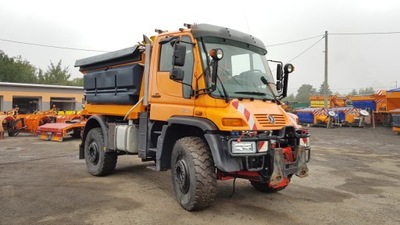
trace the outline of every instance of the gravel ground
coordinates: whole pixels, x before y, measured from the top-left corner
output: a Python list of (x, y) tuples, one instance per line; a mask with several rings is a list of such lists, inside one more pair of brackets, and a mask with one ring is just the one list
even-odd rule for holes
[(329, 129), (323, 128), (310, 128), (312, 146), (312, 158), (309, 164), (310, 175), (303, 179), (294, 177), (290, 185), (283, 191), (273, 194), (265, 194), (258, 192), (245, 180), (237, 180), (235, 193), (231, 198), (232, 188), (232, 181), (219, 181), (217, 199), (211, 207), (199, 212), (187, 212), (178, 205), (173, 194), (170, 172), (157, 172), (151, 169), (152, 163), (143, 163), (135, 156), (127, 156), (119, 157), (115, 173), (106, 177), (93, 177), (87, 172), (85, 162), (78, 159), (78, 140), (66, 140), (62, 143), (42, 141), (30, 135), (20, 135), (16, 137), (6, 137), (0, 140), (0, 224), (182, 224), (293, 224), (375, 224), (400, 224), (400, 137), (387, 128), (342, 128)]

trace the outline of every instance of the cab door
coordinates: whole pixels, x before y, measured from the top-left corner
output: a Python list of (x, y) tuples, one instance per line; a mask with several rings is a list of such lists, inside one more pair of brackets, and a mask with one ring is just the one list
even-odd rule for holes
[(194, 99), (191, 95), (193, 84), (193, 74), (195, 61), (194, 52), (194, 48), (190, 36), (185, 35), (180, 37), (181, 43), (186, 45), (186, 51), (185, 62), (182, 68), (184, 72), (184, 77), (182, 82), (178, 82), (170, 79), (170, 72), (173, 67), (172, 61), (174, 49), (174, 45), (170, 43), (161, 44), (157, 43), (158, 46), (159, 52), (153, 52), (154, 63), (152, 67), (152, 78), (150, 82), (150, 93), (149, 100), (151, 107), (150, 119), (157, 120), (166, 121), (172, 116), (193, 116), (194, 106)]

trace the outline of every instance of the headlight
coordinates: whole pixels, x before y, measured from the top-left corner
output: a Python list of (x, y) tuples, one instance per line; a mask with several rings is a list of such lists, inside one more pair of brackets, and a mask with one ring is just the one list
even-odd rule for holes
[(284, 66), (284, 70), (286, 74), (292, 73), (294, 70), (294, 66), (291, 64), (287, 64)]
[(223, 58), (224, 54), (222, 49), (218, 48), (214, 49), (211, 49), (209, 53), (210, 56), (215, 60), (221, 60)]
[(256, 153), (256, 146), (255, 142), (248, 142), (242, 141), (244, 142), (239, 142), (233, 141), (232, 144), (232, 153), (237, 154)]

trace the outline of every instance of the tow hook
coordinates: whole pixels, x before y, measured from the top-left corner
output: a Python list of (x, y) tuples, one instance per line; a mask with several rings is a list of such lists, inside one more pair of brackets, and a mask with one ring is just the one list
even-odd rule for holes
[(283, 181), (284, 175), (283, 171), (284, 167), (283, 162), (284, 162), (283, 158), (283, 149), (281, 148), (275, 148), (274, 151), (274, 162), (273, 171), (270, 180), (270, 185), (273, 186), (277, 185), (278, 184)]
[(308, 170), (309, 172), (307, 165), (306, 166), (307, 161), (307, 157), (305, 149), (306, 149), (305, 146), (299, 146), (298, 149), (297, 161), (298, 161), (297, 167), (297, 171), (296, 175), (301, 178), (309, 176), (308, 175)]

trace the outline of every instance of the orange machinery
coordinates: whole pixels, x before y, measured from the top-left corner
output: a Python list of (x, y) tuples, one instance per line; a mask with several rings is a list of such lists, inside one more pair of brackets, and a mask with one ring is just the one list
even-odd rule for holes
[[(284, 189), (295, 176), (304, 177), (309, 173), (306, 164), (309, 158), (309, 136), (306, 130), (299, 129), (292, 118), (280, 106), (280, 100), (287, 95), (288, 77), (295, 67), (276, 61), (268, 61), (265, 56), (267, 52), (262, 41), (251, 35), (228, 28), (205, 24), (186, 24), (181, 28), (173, 32), (158, 30), (153, 38), (144, 37), (143, 41), (132, 47), (83, 59), (77, 60), (75, 65), (84, 74), (85, 108), (81, 115), (87, 119), (82, 135), (79, 153), (80, 159), (85, 159), (88, 171), (95, 176), (109, 175), (114, 169), (120, 155), (136, 155), (144, 161), (155, 161), (155, 171), (171, 170), (173, 188), (179, 204), (186, 210), (200, 210), (210, 205), (215, 198), (217, 180), (242, 178), (247, 180), (256, 189), (262, 192), (275, 192)], [(276, 66), (276, 75), (272, 74), (269, 63)]]
[[(74, 121), (73, 129), (74, 133), (73, 137), (78, 137), (78, 129), (83, 127), (85, 123), (76, 123), (76, 120), (80, 120), (80, 112), (71, 113), (66, 115), (62, 113), (64, 115), (59, 115), (55, 108), (45, 111), (38, 111), (32, 114), (18, 114), (18, 108), (16, 108), (2, 115), (0, 115), (1, 129), (7, 131), (9, 137), (16, 136), (21, 132), (27, 132), (35, 134), (42, 134), (44, 131), (50, 137), (49, 133), (55, 132), (54, 128), (47, 130), (46, 124), (60, 123), (64, 124), (66, 121)], [(71, 134), (71, 129), (69, 129), (72, 125), (72, 123), (70, 123), (64, 128), (67, 129), (62, 131), (62, 125), (57, 125), (61, 130), (59, 130), (55, 133), (67, 134)], [(62, 140), (62, 138), (57, 138), (57, 140)]]
[(38, 127), (46, 123), (54, 121), (56, 115), (54, 110), (49, 110), (43, 112), (39, 111), (33, 114), (19, 114), (18, 107), (6, 113), (7, 115), (2, 116), (2, 122), (3, 126), (7, 131), (9, 137), (18, 135), (21, 131), (34, 133)]
[[(330, 95), (329, 97), (328, 95), (328, 108), (342, 107), (346, 107), (348, 99), (347, 96)], [(310, 103), (310, 107), (313, 108), (324, 108), (324, 96), (318, 95), (313, 95), (309, 97)]]
[(392, 115), (391, 111), (400, 108), (400, 88), (396, 89), (388, 90), (378, 90), (376, 93), (369, 95), (349, 96), (350, 101), (351, 100), (354, 107), (367, 110), (374, 113), (375, 122), (378, 124), (381, 124), (385, 126), (390, 126), (392, 122)]

